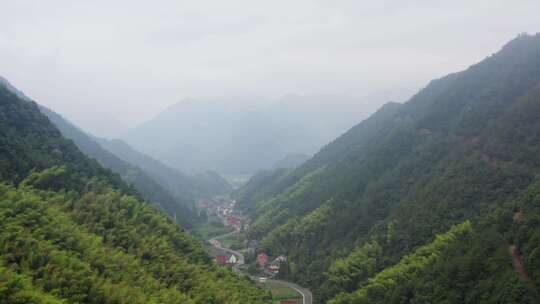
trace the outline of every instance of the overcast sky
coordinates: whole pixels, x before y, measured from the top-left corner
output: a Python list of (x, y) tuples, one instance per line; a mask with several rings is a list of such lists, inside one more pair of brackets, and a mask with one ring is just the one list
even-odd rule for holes
[(288, 93), (368, 95), (380, 91), (417, 89), (425, 85), (429, 80), (464, 68), (499, 50), (501, 46), (521, 32), (535, 33), (540, 31), (540, 0), (524, 0), (383, 1), (337, 0), (208, 1), (64, 0), (1, 0), (0, 15), (0, 74), (37, 101), (76, 120), (84, 113), (104, 113), (132, 126), (148, 119), (166, 107), (187, 97), (202, 98), (218, 98), (228, 96), (257, 96), (275, 98)]

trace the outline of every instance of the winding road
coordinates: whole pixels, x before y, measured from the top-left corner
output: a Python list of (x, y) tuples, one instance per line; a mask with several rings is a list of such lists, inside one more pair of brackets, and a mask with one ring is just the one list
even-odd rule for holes
[(243, 254), (237, 251), (228, 248), (222, 247), (220, 241), (219, 243), (219, 239), (224, 238), (237, 233), (238, 232), (234, 231), (223, 235), (217, 236), (209, 240), (210, 244), (217, 249), (224, 251), (228, 253), (236, 256), (238, 260), (234, 267), (236, 269), (239, 271), (239, 267), (245, 264), (245, 259)]
[[(209, 240), (210, 244), (215, 248), (236, 256), (238, 260), (237, 264), (233, 268), (234, 271), (240, 274), (248, 276), (253, 280), (259, 279), (244, 272), (239, 268), (245, 264), (245, 259), (243, 254), (237, 251), (226, 248), (221, 246), (219, 239), (224, 238), (237, 233), (238, 232), (234, 231), (229, 233), (217, 236)], [(267, 282), (273, 282), (271, 283), (282, 285), (295, 290), (302, 295), (303, 304), (313, 304), (313, 297), (311, 291), (294, 283), (286, 281), (280, 280), (268, 279)]]
[(295, 290), (302, 295), (303, 300), (302, 304), (312, 304), (313, 300), (313, 297), (311, 291), (298, 285), (291, 282), (286, 281), (269, 279), (267, 282), (271, 282), (277, 284), (283, 285), (290, 288)]

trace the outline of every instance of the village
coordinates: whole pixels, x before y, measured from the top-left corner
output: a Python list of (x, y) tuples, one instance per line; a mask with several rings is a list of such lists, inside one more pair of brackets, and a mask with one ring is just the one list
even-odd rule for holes
[(287, 263), (287, 257), (283, 255), (272, 257), (266, 252), (259, 249), (255, 240), (247, 240), (245, 232), (249, 227), (249, 218), (235, 208), (236, 200), (224, 197), (210, 199), (200, 202), (199, 207), (205, 210), (209, 217), (215, 216), (222, 222), (225, 227), (229, 228), (230, 232), (214, 237), (209, 240), (210, 244), (216, 249), (215, 260), (218, 265), (225, 267), (230, 267), (240, 272), (246, 272), (253, 276), (258, 276), (259, 280), (263, 281), (267, 278), (273, 278), (279, 275), (281, 268)]
[(313, 299), (310, 291), (294, 283), (283, 280), (282, 276), (288, 268), (287, 257), (283, 255), (272, 256), (260, 247), (256, 241), (248, 239), (246, 231), (249, 227), (250, 219), (236, 207), (236, 201), (228, 197), (215, 197), (211, 199), (199, 201), (198, 206), (200, 212), (206, 219), (206, 224), (199, 231), (199, 236), (205, 238), (210, 245), (210, 249), (217, 265), (228, 268), (239, 275), (247, 276), (262, 288), (269, 291), (275, 304), (311, 304)]

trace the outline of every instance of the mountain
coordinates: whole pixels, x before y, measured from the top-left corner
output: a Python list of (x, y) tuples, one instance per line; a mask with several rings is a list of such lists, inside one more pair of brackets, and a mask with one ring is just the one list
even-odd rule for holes
[(228, 270), (217, 267), (202, 246), (152, 205), (139, 199), (138, 194), (117, 175), (86, 156), (51, 123), (34, 102), (21, 98), (4, 84), (0, 84), (0, 242), (0, 303), (7, 303), (266, 303), (270, 303), (268, 295), (246, 279), (239, 277)]
[(289, 258), (288, 277), (311, 287), (320, 303), (497, 303), (534, 303), (540, 291), (540, 222), (539, 193), (540, 150), (540, 34), (532, 36), (521, 35), (506, 45), (497, 53), (463, 71), (433, 81), (404, 104), (388, 103), (375, 113), (320, 150), (314, 157), (295, 169), (261, 173), (235, 193), (238, 203), (254, 218), (248, 235), (260, 240), (260, 246), (273, 255), (284, 254)]
[(308, 155), (304, 154), (293, 154), (285, 156), (285, 157), (274, 164), (271, 169), (274, 170), (284, 168), (295, 168), (297, 167), (306, 161), (310, 158)]
[(300, 154), (312, 155), (325, 143), (339, 135), (367, 115), (371, 110), (362, 99), (356, 99), (345, 96), (331, 95), (288, 95), (269, 106), (257, 109), (239, 105), (233, 101), (185, 100), (170, 107), (151, 120), (131, 130), (122, 138), (137, 149), (169, 165), (186, 172), (203, 172), (209, 170), (228, 175), (252, 174), (259, 170), (270, 169), (277, 162), (289, 155)]
[(205, 172), (191, 176), (183, 173), (176, 169), (172, 168), (153, 158), (134, 149), (122, 140), (116, 139), (109, 140), (105, 139), (97, 139), (101, 146), (129, 163), (135, 164), (141, 168), (177, 197), (183, 197), (191, 200), (230, 192), (232, 188), (227, 181), (217, 174), (212, 172)]
[(110, 169), (121, 176), (128, 184), (132, 185), (141, 195), (145, 199), (155, 203), (168, 213), (171, 217), (175, 217), (179, 224), (189, 229), (198, 216), (190, 209), (193, 203), (185, 198), (181, 198), (172, 194), (142, 169), (118, 157), (114, 154), (106, 150), (90, 136), (80, 129), (75, 126), (58, 114), (40, 105), (40, 109), (61, 132), (63, 136), (73, 141), (79, 149), (89, 157), (97, 160), (103, 166)]

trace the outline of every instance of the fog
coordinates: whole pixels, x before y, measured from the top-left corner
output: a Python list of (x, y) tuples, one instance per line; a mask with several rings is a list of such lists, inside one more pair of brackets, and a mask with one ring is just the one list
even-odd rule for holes
[(3, 0), (0, 12), (0, 75), (6, 78), (32, 98), (68, 117), (93, 133), (104, 136), (117, 133), (151, 119), (164, 109), (186, 98), (241, 101), (251, 106), (276, 101), (286, 94), (337, 94), (359, 98), (375, 95), (380, 97), (359, 106), (374, 109), (387, 99), (404, 100), (431, 79), (462, 69), (496, 51), (506, 42), (521, 32), (537, 32), (540, 27), (540, 17), (529, 12), (540, 11), (540, 2), (536, 0), (510, 1), (422, 1), (404, 1), (299, 1), (84, 1), (59, 0), (54, 1)]

